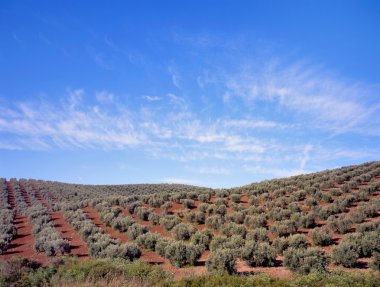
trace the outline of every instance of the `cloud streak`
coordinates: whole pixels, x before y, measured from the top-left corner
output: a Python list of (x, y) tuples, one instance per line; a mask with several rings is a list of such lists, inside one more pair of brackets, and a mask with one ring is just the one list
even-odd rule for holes
[[(240, 173), (279, 176), (293, 175), (317, 170), (337, 159), (360, 160), (374, 159), (379, 153), (378, 147), (348, 146), (340, 136), (350, 133), (361, 135), (366, 133), (376, 137), (380, 136), (378, 125), (380, 121), (377, 101), (361, 101), (361, 94), (366, 93), (366, 99), (374, 99), (374, 90), (363, 84), (350, 84), (320, 69), (299, 64), (283, 67), (277, 64), (269, 64), (262, 69), (245, 68), (235, 74), (206, 74), (213, 80), (201, 85), (198, 78), (195, 86), (205, 93), (217, 85), (219, 98), (212, 100), (221, 102), (215, 109), (195, 109), (187, 94), (180, 90), (175, 93), (169, 91), (163, 94), (139, 96), (142, 100), (138, 107), (125, 102), (121, 96), (105, 90), (89, 94), (83, 89), (69, 90), (58, 103), (46, 101), (9, 103), (3, 102), (0, 108), (0, 149), (9, 150), (87, 149), (94, 150), (120, 150), (129, 149), (144, 153), (148, 157), (185, 163), (189, 170), (198, 174), (217, 176), (232, 176)], [(237, 106), (237, 113), (229, 111)], [(182, 181), (169, 178), (172, 183)]]
[[(321, 67), (307, 65), (303, 63), (298, 63), (285, 67), (277, 63), (270, 63), (260, 69), (247, 67), (236, 75), (227, 75), (225, 79), (227, 83), (223, 101), (228, 105), (233, 99), (240, 99), (247, 103), (266, 102), (278, 107), (303, 116), (312, 127), (333, 131), (339, 134), (349, 132), (374, 134), (373, 128), (380, 122), (379, 112), (380, 103), (371, 103), (380, 92), (373, 87), (360, 83), (350, 83), (331, 73), (324, 71)], [(378, 137), (378, 129), (375, 129)]]

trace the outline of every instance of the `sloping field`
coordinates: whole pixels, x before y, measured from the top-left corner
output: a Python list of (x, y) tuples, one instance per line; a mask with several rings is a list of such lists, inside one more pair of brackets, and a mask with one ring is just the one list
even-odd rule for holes
[(132, 260), (138, 259), (156, 265), (178, 277), (206, 273), (213, 270), (248, 273), (261, 272), (283, 278), (290, 278), (293, 272), (308, 273), (312, 270), (361, 269), (365, 270), (378, 264), (380, 248), (380, 161), (283, 179), (271, 180), (230, 189), (213, 189), (182, 185), (159, 184), (123, 185), (81, 185), (35, 180), (2, 179), (0, 186), (0, 199), (2, 228), (0, 261), (6, 261), (15, 256), (21, 256), (40, 261), (43, 265), (56, 256), (75, 256), (82, 260), (88, 258), (126, 258)]

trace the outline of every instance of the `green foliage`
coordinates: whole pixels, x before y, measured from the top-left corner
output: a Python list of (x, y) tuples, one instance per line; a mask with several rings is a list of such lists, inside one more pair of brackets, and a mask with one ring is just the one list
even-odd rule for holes
[(136, 238), (136, 242), (142, 246), (143, 248), (148, 249), (154, 251), (158, 240), (159, 240), (161, 236), (158, 234), (149, 232), (141, 235), (140, 235)]
[(202, 251), (208, 250), (211, 242), (213, 238), (213, 235), (211, 231), (204, 229), (206, 230), (199, 230), (191, 236), (191, 241), (192, 243), (201, 247), (202, 247)]
[(231, 197), (232, 202), (237, 203), (241, 202), (240, 201), (241, 195), (239, 194), (232, 194)]
[(311, 237), (314, 244), (320, 246), (326, 246), (331, 245), (333, 241), (331, 233), (325, 228), (316, 228), (311, 231)]
[(350, 229), (352, 225), (352, 221), (350, 217), (344, 216), (336, 217), (332, 216), (328, 218), (327, 225), (331, 231), (336, 232), (340, 234), (344, 234), (350, 231)]
[(301, 274), (307, 274), (315, 270), (321, 272), (327, 271), (328, 262), (328, 258), (325, 254), (325, 252), (317, 248), (298, 249), (292, 248), (288, 248), (284, 253), (284, 259), (283, 264), (292, 270)]
[(167, 231), (170, 231), (173, 227), (182, 222), (180, 218), (176, 216), (162, 216), (160, 219), (160, 225), (164, 227)]
[(214, 215), (209, 217), (206, 219), (206, 226), (213, 229), (217, 230), (221, 228), (224, 221), (222, 217), (218, 215)]
[(133, 240), (137, 238), (139, 236), (148, 232), (148, 228), (145, 226), (141, 225), (137, 223), (136, 223), (132, 225), (128, 228), (127, 234), (129, 238)]
[(262, 241), (263, 242), (269, 242), (268, 231), (268, 230), (262, 227), (260, 228), (256, 228), (248, 231), (246, 235), (246, 240), (250, 241), (249, 240), (258, 242)]
[(194, 207), (194, 201), (190, 199), (182, 199), (181, 202), (184, 207), (190, 209)]
[(193, 226), (193, 225), (185, 223), (180, 223), (174, 227), (173, 230), (172, 229), (175, 239), (180, 240), (188, 240), (196, 231), (196, 230)]
[(188, 264), (191, 265), (195, 265), (196, 261), (200, 258), (201, 254), (201, 250), (198, 246), (191, 244), (187, 244), (183, 242), (179, 241), (177, 241), (167, 245), (165, 252), (165, 257), (169, 259), (172, 264), (177, 267), (182, 267)]
[(167, 248), (169, 245), (174, 243), (174, 240), (169, 238), (163, 237), (162, 237), (158, 239), (155, 246), (155, 250), (161, 257), (165, 257), (165, 253)]
[(226, 272), (229, 274), (235, 273), (236, 271), (236, 262), (237, 258), (235, 253), (233, 250), (229, 249), (218, 249), (212, 252), (211, 252), (206, 262), (206, 266), (209, 272)]
[(245, 242), (245, 240), (239, 235), (234, 235), (230, 237), (222, 236), (215, 236), (211, 242), (210, 247), (210, 251), (214, 251), (218, 249), (229, 249), (237, 251), (239, 249), (244, 246)]
[(336, 247), (332, 250), (332, 258), (335, 263), (350, 268), (350, 267), (354, 267), (357, 265), (359, 256), (359, 252), (355, 243), (351, 241), (344, 241), (346, 242), (342, 242)]
[(225, 224), (221, 229), (222, 234), (228, 236), (226, 237), (230, 237), (233, 235), (239, 235), (244, 238), (245, 238), (247, 232), (246, 228), (242, 225), (237, 224), (233, 222), (232, 222)]
[(376, 271), (380, 271), (380, 252), (374, 252), (371, 258), (370, 267), (372, 269)]
[(242, 258), (251, 266), (262, 266), (266, 267), (269, 266), (274, 266), (276, 261), (276, 252), (275, 248), (271, 246), (267, 243), (266, 242), (258, 243), (251, 241), (247, 241), (245, 245), (242, 250)]
[(270, 231), (274, 234), (278, 236), (287, 236), (296, 232), (297, 231), (296, 224), (294, 221), (295, 220), (284, 220), (282, 221), (277, 221), (271, 226), (270, 227)]
[(254, 215), (246, 216), (244, 223), (248, 228), (258, 228), (265, 227), (267, 223), (267, 219), (265, 215), (263, 214), (257, 214), (259, 215)]
[(179, 280), (173, 280), (171, 275), (156, 267), (137, 261), (130, 263), (125, 260), (96, 259), (81, 261), (74, 259), (67, 258), (59, 264), (46, 267), (42, 267), (34, 262), (23, 259), (12, 260), (0, 265), (0, 287), (19, 286), (33, 286), (37, 287), (52, 286), (119, 286), (134, 287), (138, 286), (185, 287), (213, 287), (217, 286), (226, 287), (333, 287), (372, 287), (379, 286), (380, 278), (380, 272), (347, 272), (319, 273), (313, 272), (307, 275), (299, 275), (289, 279), (281, 279), (262, 274), (239, 276), (235, 274), (235, 258), (233, 252), (221, 250), (211, 254), (207, 266), (212, 273), (201, 276), (186, 277)]

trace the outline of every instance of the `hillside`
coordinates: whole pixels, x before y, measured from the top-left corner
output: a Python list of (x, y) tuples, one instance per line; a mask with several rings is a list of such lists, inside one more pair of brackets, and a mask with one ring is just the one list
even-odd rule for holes
[(131, 260), (139, 258), (143, 261), (154, 264), (178, 277), (194, 274), (202, 274), (213, 270), (230, 272), (263, 272), (282, 278), (292, 277), (293, 272), (306, 274), (313, 270), (364, 269), (371, 267), (379, 270), (380, 234), (380, 162), (373, 162), (316, 173), (266, 181), (230, 189), (214, 189), (183, 185), (165, 184), (111, 185), (84, 185), (25, 179), (0, 179), (1, 230), (0, 243), (1, 252), (0, 260), (4, 262), (16, 256), (26, 257), (46, 264), (57, 256), (77, 256), (81, 261), (90, 258), (125, 258)]

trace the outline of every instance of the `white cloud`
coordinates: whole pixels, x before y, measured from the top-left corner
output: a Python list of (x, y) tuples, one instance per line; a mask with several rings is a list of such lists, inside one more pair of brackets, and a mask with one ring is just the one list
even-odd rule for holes
[(104, 104), (105, 103), (113, 103), (115, 100), (115, 95), (106, 91), (99, 91), (101, 92), (96, 92), (96, 98), (98, 101), (99, 102)]
[(310, 157), (309, 158), (309, 154), (313, 147), (314, 146), (310, 144), (306, 144), (304, 148), (302, 157), (300, 165), (300, 169), (303, 170), (304, 170), (306, 164)]
[(371, 121), (379, 122), (379, 117), (380, 104), (375, 105), (369, 104), (368, 100), (373, 99), (379, 91), (374, 91), (372, 87), (359, 83), (351, 83), (319, 68), (302, 64), (296, 64), (286, 67), (282, 67), (278, 64), (271, 64), (261, 69), (244, 69), (241, 73), (228, 76), (226, 80), (227, 89), (223, 97), (225, 103), (227, 104), (234, 98), (240, 98), (247, 102), (265, 101), (274, 104), (303, 116), (305, 121), (316, 127), (340, 133), (351, 132), (360, 132), (360, 128), (364, 128), (364, 132), (371, 130), (367, 127)]
[(209, 174), (224, 175), (228, 175), (232, 172), (231, 171), (225, 168), (217, 167), (200, 167), (198, 171), (199, 173), (204, 174)]
[[(293, 175), (315, 170), (315, 166), (336, 159), (358, 159), (377, 158), (379, 151), (364, 147), (360, 149), (350, 148), (343, 143), (329, 143), (330, 137), (339, 132), (363, 132), (363, 129), (379, 136), (380, 130), (374, 123), (380, 124), (380, 119), (377, 115), (378, 105), (358, 100), (359, 91), (363, 85), (349, 85), (335, 77), (329, 78), (318, 70), (305, 68), (301, 66), (282, 68), (270, 66), (261, 73), (249, 70), (227, 77), (225, 106), (217, 111), (204, 112), (200, 107), (188, 102), (191, 98), (189, 94), (182, 91), (167, 94), (161, 97), (153, 96), (144, 96), (140, 109), (129, 110), (126, 104), (120, 101), (119, 97), (108, 91), (101, 91), (89, 96), (83, 89), (69, 90), (59, 105), (47, 101), (33, 102), (22, 102), (11, 105), (4, 103), (0, 108), (0, 149), (122, 149), (135, 148), (154, 158), (178, 161), (191, 165), (195, 161), (199, 167), (195, 172), (203, 174), (229, 175), (234, 171), (265, 175), (269, 177)], [(169, 178), (164, 181), (192, 184), (197, 184), (185, 178)], [(223, 108), (228, 109), (230, 104), (237, 108), (236, 113), (224, 113)], [(269, 107), (268, 112), (260, 112), (267, 103)], [(221, 80), (213, 78), (212, 83), (220, 85)], [(284, 111), (290, 117), (285, 119), (280, 113)], [(312, 136), (317, 127), (319, 135)], [(266, 104), (256, 106), (257, 102)]]
[(0, 132), (16, 136), (13, 146), (18, 144), (20, 148), (29, 149), (37, 149), (46, 148), (56, 145), (62, 148), (78, 147), (83, 148), (119, 149), (148, 142), (143, 133), (135, 130), (133, 121), (127, 113), (121, 112), (117, 114), (111, 113), (98, 107), (90, 108), (80, 103), (84, 94), (84, 90), (76, 90), (68, 93), (68, 101), (63, 101), (61, 106), (57, 107), (46, 102), (28, 103), (20, 103), (8, 116), (0, 115)]
[(161, 100), (161, 98), (157, 96), (152, 96), (146, 95), (142, 97), (144, 100), (150, 101), (152, 102)]
[(308, 173), (312, 171), (305, 171), (301, 169), (278, 168), (276, 168), (272, 166), (252, 166), (244, 165), (243, 168), (245, 172), (254, 174), (258, 174), (262, 176), (263, 178), (261, 179), (267, 179), (278, 178), (287, 177)]
[(180, 85), (180, 77), (178, 72), (176, 68), (177, 67), (175, 67), (171, 65), (171, 66), (168, 67), (168, 70), (171, 77), (172, 82), (175, 87), (179, 89), (181, 88)]
[(271, 121), (260, 120), (244, 119), (231, 119), (229, 120), (225, 120), (224, 119), (223, 124), (225, 127), (242, 129), (254, 129), (273, 128), (283, 128), (288, 127), (284, 124)]

